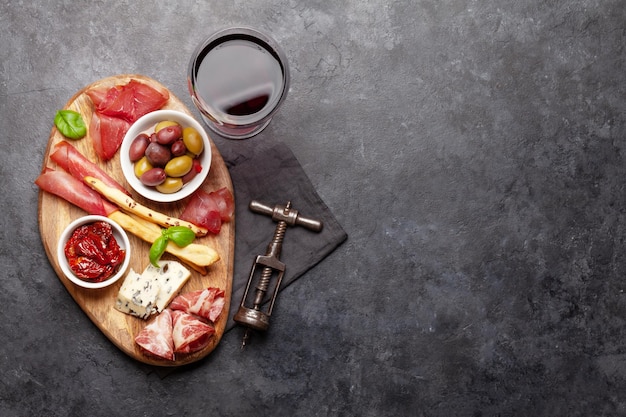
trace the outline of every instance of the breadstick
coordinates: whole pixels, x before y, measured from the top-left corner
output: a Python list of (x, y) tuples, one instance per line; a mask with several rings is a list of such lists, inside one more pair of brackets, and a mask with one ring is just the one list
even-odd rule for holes
[[(216, 262), (220, 259), (219, 254), (212, 248), (206, 245), (197, 244), (193, 243), (182, 248), (170, 241), (166, 248), (167, 252), (177, 257), (184, 262), (197, 271), (203, 274), (207, 273), (206, 267)], [(152, 243), (161, 236), (161, 228), (155, 224), (138, 217), (124, 213), (120, 211), (116, 211), (107, 216), (111, 219), (118, 223), (127, 231), (135, 235), (148, 243)]]
[(207, 229), (177, 218), (168, 216), (162, 213), (158, 212), (140, 204), (120, 190), (110, 187), (100, 180), (94, 177), (86, 176), (84, 179), (85, 183), (126, 212), (131, 213), (137, 216), (166, 228), (172, 226), (186, 226), (193, 230), (197, 237), (204, 236), (208, 233)]

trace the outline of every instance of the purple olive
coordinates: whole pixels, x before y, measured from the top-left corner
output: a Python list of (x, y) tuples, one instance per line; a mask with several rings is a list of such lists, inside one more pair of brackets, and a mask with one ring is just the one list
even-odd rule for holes
[(165, 172), (162, 168), (152, 168), (141, 175), (140, 179), (141, 183), (147, 186), (154, 186), (162, 184), (165, 180), (167, 176)]
[(185, 145), (182, 139), (179, 139), (172, 143), (171, 147), (170, 147), (172, 155), (175, 156), (181, 156), (185, 154), (187, 150)]
[(178, 139), (182, 138), (182, 129), (180, 125), (174, 125), (170, 126), (167, 126), (159, 130), (156, 134), (156, 138), (157, 142), (163, 145), (169, 145)]
[(129, 157), (132, 163), (137, 161), (143, 157), (145, 153), (147, 147), (150, 142), (148, 134), (142, 133), (137, 136), (133, 141), (130, 146), (129, 151)]
[(145, 155), (148, 160), (153, 166), (158, 167), (164, 167), (171, 158), (171, 153), (168, 147), (167, 147), (155, 142), (151, 142), (147, 147), (145, 151)]

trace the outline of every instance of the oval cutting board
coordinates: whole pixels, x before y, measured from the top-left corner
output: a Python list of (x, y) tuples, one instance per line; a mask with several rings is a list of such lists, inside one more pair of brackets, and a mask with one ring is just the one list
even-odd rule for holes
[[(102, 289), (85, 289), (76, 286), (64, 276), (56, 257), (58, 239), (64, 228), (75, 219), (88, 213), (56, 196), (40, 190), (38, 206), (39, 226), (42, 241), (49, 259), (60, 280), (76, 302), (107, 338), (128, 355), (144, 363), (163, 366), (176, 366), (198, 361), (215, 349), (225, 330), (232, 289), (235, 219), (223, 224), (220, 233), (196, 239), (195, 243), (206, 244), (216, 249), (221, 259), (208, 268), (208, 273), (204, 275), (188, 267), (192, 276), (182, 289), (181, 293), (197, 290), (208, 287), (218, 287), (225, 291), (225, 308), (215, 325), (215, 333), (207, 347), (196, 353), (176, 356), (176, 361), (159, 360), (144, 354), (134, 342), (134, 337), (151, 319), (146, 321), (120, 312), (113, 307), (123, 278), (110, 287)], [(177, 203), (157, 203), (146, 200), (134, 192), (125, 180), (119, 162), (119, 151), (110, 161), (102, 162), (95, 153), (89, 135), (77, 141), (67, 140), (53, 126), (44, 157), (42, 171), (47, 167), (56, 168), (56, 164), (49, 157), (56, 143), (66, 140), (130, 191), (136, 201), (158, 211), (177, 217), (187, 204), (189, 197)], [(162, 88), (166, 88), (153, 79), (141, 75), (129, 74), (105, 78), (85, 87), (70, 99), (64, 108), (79, 111), (88, 127), (93, 113), (93, 103), (85, 93), (89, 88), (127, 84), (131, 79)], [(207, 193), (226, 186), (234, 196), (231, 179), (226, 165), (211, 138), (212, 160), (209, 174), (202, 187)], [(129, 233), (132, 253), (130, 267), (140, 274), (149, 263), (149, 244)], [(193, 116), (183, 103), (170, 92), (170, 98), (162, 108), (181, 111)], [(176, 259), (166, 253), (162, 259)]]

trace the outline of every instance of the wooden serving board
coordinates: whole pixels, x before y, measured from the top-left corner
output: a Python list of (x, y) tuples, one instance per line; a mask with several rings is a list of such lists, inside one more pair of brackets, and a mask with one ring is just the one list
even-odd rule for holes
[[(38, 206), (39, 226), (42, 241), (49, 259), (60, 280), (77, 303), (98, 328), (118, 347), (133, 358), (148, 364), (164, 366), (179, 366), (200, 360), (215, 349), (225, 330), (232, 289), (235, 227), (235, 219), (223, 224), (220, 233), (196, 239), (194, 243), (205, 244), (216, 249), (221, 259), (208, 268), (208, 273), (203, 275), (190, 268), (192, 276), (180, 293), (197, 290), (211, 286), (223, 289), (226, 297), (224, 310), (215, 325), (215, 333), (209, 345), (201, 351), (186, 355), (177, 355), (175, 361), (159, 360), (144, 354), (134, 342), (134, 337), (149, 322), (120, 312), (113, 307), (124, 278), (108, 288), (100, 289), (85, 289), (77, 286), (64, 276), (56, 257), (58, 240), (65, 227), (74, 220), (88, 213), (60, 198), (40, 190)], [(172, 216), (178, 216), (186, 206), (189, 197), (177, 203), (157, 203), (146, 200), (132, 190), (124, 178), (119, 161), (119, 151), (110, 161), (104, 162), (95, 154), (89, 133), (82, 139), (75, 141), (64, 138), (53, 125), (44, 157), (42, 171), (47, 167), (56, 168), (56, 164), (49, 158), (54, 145), (63, 140), (67, 141), (89, 159), (94, 162), (131, 192), (134, 199), (144, 205)], [(89, 88), (127, 84), (131, 78), (159, 88), (166, 88), (156, 81), (142, 75), (128, 74), (105, 78), (85, 87), (70, 99), (65, 108), (79, 112), (88, 127), (94, 110), (92, 102), (85, 93)], [(229, 171), (211, 138), (212, 159), (209, 174), (202, 187), (209, 192), (226, 186), (234, 195)], [(130, 267), (140, 274), (149, 263), (149, 253), (150, 245), (130, 233), (131, 254)], [(171, 93), (169, 100), (162, 108), (181, 111), (193, 116), (183, 103)], [(176, 259), (166, 253), (162, 259)], [(51, 121), (54, 113), (50, 114)]]

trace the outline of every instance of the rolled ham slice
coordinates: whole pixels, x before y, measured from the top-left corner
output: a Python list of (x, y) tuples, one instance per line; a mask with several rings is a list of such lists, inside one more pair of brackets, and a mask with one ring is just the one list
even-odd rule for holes
[(94, 215), (108, 216), (112, 213), (119, 210), (116, 206), (105, 200), (95, 191), (90, 188), (83, 182), (77, 179), (67, 172), (46, 168), (35, 181), (35, 184), (45, 191), (60, 197), (82, 209), (88, 213)]
[(213, 327), (195, 316), (179, 310), (171, 310), (173, 327), (172, 332), (172, 337), (174, 345), (174, 353), (192, 353), (200, 350), (207, 346), (215, 331)]
[(212, 322), (216, 321), (220, 315), (224, 307), (225, 302), (224, 295), (224, 291), (217, 288), (210, 287), (205, 289), (194, 291), (179, 295), (170, 303), (169, 308), (200, 316)]
[(55, 145), (54, 152), (49, 156), (55, 163), (80, 181), (83, 181), (86, 176), (94, 177), (99, 179), (108, 186), (118, 189), (124, 193), (129, 194), (121, 185), (98, 166), (89, 160), (84, 156), (72, 145), (65, 141), (61, 141)]
[(147, 353), (154, 356), (169, 360), (174, 360), (173, 322), (173, 318), (169, 309), (164, 309), (152, 322), (145, 326), (135, 338), (135, 342)]

